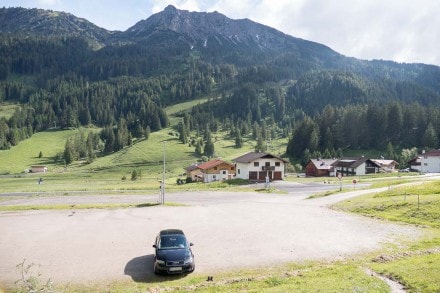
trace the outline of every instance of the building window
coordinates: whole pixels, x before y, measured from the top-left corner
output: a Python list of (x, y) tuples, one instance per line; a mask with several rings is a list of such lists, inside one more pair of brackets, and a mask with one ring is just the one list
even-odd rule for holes
[(228, 174), (227, 173), (226, 170), (223, 170), (222, 173), (224, 175)]
[(234, 171), (235, 169), (235, 167), (231, 167), (231, 171)]
[(275, 166), (278, 167), (280, 166), (280, 162), (275, 162)]
[(270, 162), (265, 162), (265, 166), (268, 167), (270, 166)]
[(237, 173), (240, 174), (240, 169), (239, 170), (238, 168)]
[(219, 168), (215, 167), (214, 166), (214, 170), (217, 170)]
[(259, 167), (259, 162), (254, 162), (254, 167)]
[(424, 166), (428, 166), (428, 163), (424, 163)]

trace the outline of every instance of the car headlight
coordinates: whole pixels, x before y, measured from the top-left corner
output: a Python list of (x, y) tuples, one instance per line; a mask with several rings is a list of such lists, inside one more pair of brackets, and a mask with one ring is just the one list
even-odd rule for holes
[(188, 256), (185, 256), (184, 264), (185, 262), (185, 264), (189, 264), (193, 262), (193, 257), (190, 255), (186, 255)]
[(165, 265), (165, 261), (163, 260), (157, 259), (156, 262), (161, 265)]

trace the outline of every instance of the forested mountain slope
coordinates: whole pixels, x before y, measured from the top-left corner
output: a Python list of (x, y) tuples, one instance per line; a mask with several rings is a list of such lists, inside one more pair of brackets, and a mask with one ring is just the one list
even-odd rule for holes
[[(211, 97), (208, 102), (182, 115), (183, 121), (179, 130), (182, 136), (194, 130), (215, 132), (220, 129), (229, 129), (233, 138), (249, 134), (257, 143), (281, 136), (291, 137), (291, 146), (298, 138), (306, 142), (300, 147), (287, 147), (287, 154), (300, 158), (306, 149), (310, 152), (333, 152), (337, 149), (365, 147), (383, 148), (389, 143), (404, 147), (438, 147), (440, 124), (438, 113), (440, 98), (440, 67), (422, 64), (400, 64), (390, 61), (368, 61), (345, 57), (324, 45), (293, 37), (247, 19), (233, 20), (219, 13), (189, 12), (168, 6), (165, 10), (137, 23), (123, 32), (106, 30), (67, 13), (34, 9), (0, 8), (0, 102), (19, 102), (24, 106), (9, 119), (0, 118), (0, 148), (8, 148), (36, 132), (51, 128), (69, 128), (92, 124), (105, 128), (100, 137), (106, 144), (106, 152), (111, 152), (128, 145), (133, 137), (147, 137), (150, 132), (169, 126), (163, 107), (203, 97)], [(309, 127), (308, 135), (299, 138), (299, 127)], [(383, 125), (378, 128), (376, 121), (380, 121)], [(379, 133), (378, 129), (390, 131)]]

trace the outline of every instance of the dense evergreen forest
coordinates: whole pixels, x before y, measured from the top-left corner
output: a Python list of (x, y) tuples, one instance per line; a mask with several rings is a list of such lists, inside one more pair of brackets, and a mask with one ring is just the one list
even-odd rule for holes
[[(149, 133), (169, 126), (169, 121), (163, 107), (204, 97), (210, 100), (181, 115), (183, 119), (178, 129), (182, 143), (192, 143), (199, 154), (203, 144), (209, 145), (210, 134), (222, 130), (227, 130), (240, 148), (243, 135), (255, 139), (256, 150), (264, 150), (267, 141), (282, 137), (290, 139), (285, 154), (295, 159), (304, 159), (311, 156), (334, 157), (344, 150), (366, 148), (386, 151), (389, 158), (398, 159), (400, 149), (413, 147), (431, 149), (440, 147), (440, 67), (420, 64), (399, 64), (387, 61), (365, 61), (344, 57), (324, 47), (302, 42), (296, 47), (273, 50), (253, 50), (252, 44), (236, 46), (230, 45), (192, 48), (175, 32), (165, 31), (152, 39), (135, 42), (121, 42), (96, 48), (85, 38), (70, 35), (52, 36), (0, 34), (0, 103), (16, 103), (21, 105), (9, 119), (0, 116), (0, 149), (8, 149), (36, 132), (52, 129), (64, 129), (95, 125), (103, 129), (101, 135), (71, 139), (87, 142), (85, 149), (80, 156), (93, 158), (91, 150), (97, 148), (101, 139), (103, 153), (112, 153), (130, 144), (133, 138), (148, 138)], [(188, 141), (191, 131), (205, 138), (195, 142)], [(71, 149), (79, 143), (66, 143), (66, 149)]]

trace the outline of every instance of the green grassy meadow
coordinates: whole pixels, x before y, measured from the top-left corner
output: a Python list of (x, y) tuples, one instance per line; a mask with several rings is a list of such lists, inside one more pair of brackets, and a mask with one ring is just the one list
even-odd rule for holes
[(382, 253), (369, 262), (369, 267), (378, 273), (400, 282), (410, 292), (440, 292), (440, 276), (439, 272), (440, 264), (440, 180), (420, 184), (396, 186), (384, 192), (376, 194), (370, 194), (354, 198), (337, 204), (335, 208), (381, 219), (424, 227), (426, 234), (425, 238), (414, 242), (410, 240), (402, 241), (404, 247), (396, 248), (390, 252)]
[[(98, 132), (100, 128), (84, 128), (69, 130), (54, 130), (37, 133), (8, 150), (0, 150), (0, 192), (47, 192), (117, 190), (128, 191), (157, 191), (159, 180), (162, 180), (164, 154), (165, 156), (165, 177), (168, 188), (183, 188), (175, 185), (177, 178), (184, 179), (184, 168), (202, 160), (195, 153), (195, 146), (181, 144), (175, 126), (183, 119), (178, 115), (196, 105), (206, 102), (209, 98), (205, 98), (171, 106), (165, 109), (170, 120), (170, 126), (157, 132), (151, 133), (148, 139), (135, 140), (132, 145), (112, 154), (97, 158), (90, 165), (83, 161), (76, 161), (66, 167), (61, 163), (55, 163), (54, 157), (63, 150), (67, 139), (82, 130), (86, 135), (89, 131)], [(229, 161), (248, 152), (253, 151), (255, 147), (255, 140), (243, 136), (243, 144), (242, 148), (235, 148), (235, 139), (229, 136), (229, 129), (212, 134), (215, 146), (215, 157)], [(287, 138), (272, 139), (267, 146), (270, 153), (279, 156), (283, 156), (288, 142)], [(48, 167), (48, 173), (26, 174), (24, 170), (29, 170), (32, 165), (44, 165)], [(0, 113), (11, 115), (19, 105), (0, 104)], [(142, 177), (134, 182), (130, 180), (131, 174), (134, 169), (142, 171)], [(35, 181), (40, 177), (44, 179), (45, 184), (39, 185)], [(42, 159), (38, 157), (40, 152), (44, 155)], [(121, 180), (124, 176), (128, 180)]]
[[(184, 176), (185, 168), (196, 162), (200, 162), (201, 158), (195, 155), (195, 147), (183, 144), (179, 141), (175, 127), (181, 119), (177, 115), (195, 105), (208, 101), (205, 99), (194, 101), (172, 106), (166, 109), (171, 121), (170, 127), (150, 134), (149, 139), (135, 140), (132, 145), (112, 154), (97, 158), (90, 164), (81, 161), (77, 161), (65, 167), (62, 163), (55, 163), (54, 156), (64, 150), (66, 140), (79, 132), (99, 131), (99, 128), (84, 128), (72, 130), (54, 130), (37, 133), (8, 150), (0, 150), (0, 175), (11, 175), (0, 179), (0, 191), (31, 191), (98, 190), (102, 188), (109, 190), (117, 189), (124, 190), (156, 189), (158, 181), (162, 179), (164, 157), (166, 182), (171, 184), (176, 182), (177, 178)], [(229, 136), (227, 131), (221, 131), (213, 135), (215, 146), (215, 156), (229, 161), (250, 151), (254, 150), (255, 144), (253, 140), (244, 138), (243, 148), (236, 148), (234, 139)], [(283, 155), (288, 139), (278, 139), (271, 142), (268, 151), (276, 155)], [(24, 174), (33, 165), (47, 165), (49, 173), (44, 174)], [(123, 176), (129, 180), (133, 169), (141, 170), (142, 178), (136, 182), (122, 181)], [(51, 182), (51, 185), (35, 186), (36, 176), (44, 178), (46, 182)], [(0, 110), (6, 113), (10, 110), (10, 105), (1, 105)], [(93, 187), (89, 184), (83, 185), (84, 181), (93, 182)], [(44, 155), (42, 159), (38, 157), (40, 152)]]
[[(66, 140), (71, 136), (75, 134), (78, 130), (66, 130), (62, 131), (51, 131), (36, 133), (30, 138), (20, 142), (17, 146), (15, 146), (8, 150), (0, 150), (0, 174), (22, 174), (26, 169), (30, 169), (31, 165), (48, 165), (49, 171), (53, 171), (58, 167), (53, 163), (53, 159), (58, 152), (63, 152)], [(40, 151), (41, 151), (44, 157), (38, 158)]]
[(0, 118), (3, 117), (7, 119), (9, 119), (14, 113), (16, 109), (20, 108), (20, 106), (19, 104), (5, 103), (1, 103), (0, 106)]

